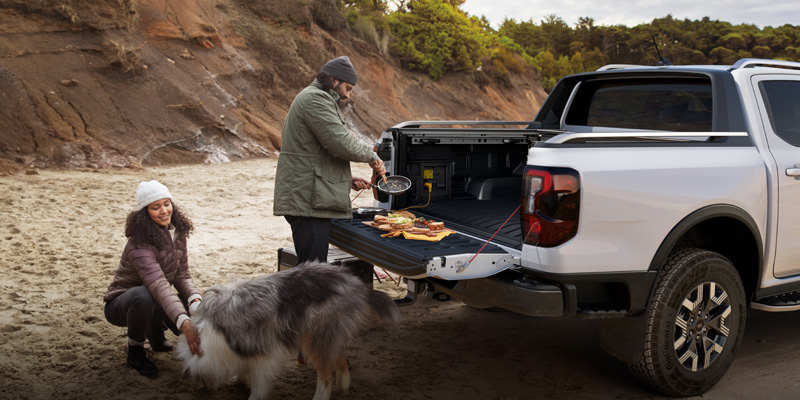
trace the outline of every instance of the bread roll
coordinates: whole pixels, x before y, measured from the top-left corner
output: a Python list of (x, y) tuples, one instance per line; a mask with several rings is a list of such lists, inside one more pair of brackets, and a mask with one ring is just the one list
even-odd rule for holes
[(444, 223), (442, 222), (428, 221), (428, 226), (431, 231), (443, 230), (444, 228)]
[(395, 223), (391, 224), (392, 229), (409, 229), (413, 228), (413, 223), (409, 222), (402, 222), (398, 223)]

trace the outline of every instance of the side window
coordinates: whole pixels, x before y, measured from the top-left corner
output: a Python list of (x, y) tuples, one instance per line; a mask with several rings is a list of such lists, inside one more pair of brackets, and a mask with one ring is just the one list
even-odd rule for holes
[(712, 117), (713, 111), (711, 82), (707, 79), (676, 79), (653, 79), (585, 82), (576, 98), (576, 102), (571, 105), (565, 123), (569, 125), (646, 130), (659, 130), (685, 132), (703, 132), (712, 131)]
[(776, 135), (788, 143), (794, 146), (800, 147), (800, 95), (800, 82), (796, 81), (762, 81), (760, 84), (761, 91), (766, 105), (771, 126)]

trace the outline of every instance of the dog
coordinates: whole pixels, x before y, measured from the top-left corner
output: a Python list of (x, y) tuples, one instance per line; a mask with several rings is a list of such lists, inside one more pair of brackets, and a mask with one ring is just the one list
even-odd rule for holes
[(180, 335), (176, 348), (176, 358), (181, 361), (184, 375), (212, 389), (228, 381), (238, 379), (250, 385), (250, 400), (267, 398), (276, 377), (281, 373), (286, 362), (300, 349), (305, 358), (317, 370), (317, 384), (314, 400), (328, 400), (332, 393), (334, 374), (339, 391), (347, 392), (351, 380), (349, 364), (344, 356), (346, 346), (373, 312), (387, 322), (396, 323), (400, 322), (400, 312), (393, 300), (386, 294), (372, 289), (342, 267), (324, 263), (309, 262), (301, 264), (291, 269), (252, 279), (212, 286), (205, 292), (198, 308), (191, 317), (201, 340), (202, 358), (192, 353), (184, 336)]

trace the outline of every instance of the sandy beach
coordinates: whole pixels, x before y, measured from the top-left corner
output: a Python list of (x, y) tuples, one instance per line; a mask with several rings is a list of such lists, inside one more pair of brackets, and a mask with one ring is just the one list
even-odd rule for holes
[[(189, 238), (189, 258), (194, 281), (200, 289), (236, 278), (252, 278), (277, 271), (277, 248), (291, 246), (291, 231), (284, 218), (272, 216), (272, 196), (276, 158), (231, 163), (139, 169), (83, 170), (35, 170), (0, 178), (0, 203), (3, 209), (0, 227), (0, 297), (0, 397), (10, 399), (90, 398), (95, 399), (130, 398), (192, 398), (200, 386), (183, 380), (179, 367), (170, 354), (155, 354), (155, 360), (161, 371), (159, 378), (147, 381), (125, 367), (125, 329), (113, 326), (104, 319), (102, 297), (112, 277), (126, 240), (123, 233), (125, 215), (134, 208), (135, 191), (139, 181), (157, 179), (168, 186), (176, 202), (193, 220), (196, 232)], [(247, 389), (234, 386), (203, 397), (230, 399), (246, 397)], [(394, 297), (400, 297), (404, 290), (388, 279), (384, 284), (374, 283)], [(364, 191), (353, 204), (371, 206), (371, 194)], [(369, 177), (369, 168), (353, 164), (355, 175)], [(313, 392), (313, 379), (304, 388)], [(280, 398), (281, 388), (276, 388), (276, 398)], [(291, 379), (291, 370), (285, 378)]]
[[(161, 372), (157, 379), (147, 379), (124, 367), (126, 339), (125, 329), (113, 326), (104, 319), (102, 297), (112, 277), (125, 242), (123, 228), (125, 215), (134, 208), (135, 188), (141, 180), (157, 179), (167, 185), (177, 202), (195, 223), (195, 232), (189, 239), (189, 258), (196, 285), (202, 290), (214, 284), (276, 272), (278, 248), (291, 246), (290, 228), (283, 218), (272, 216), (272, 194), (276, 159), (263, 159), (240, 162), (136, 169), (33, 170), (0, 178), (0, 399), (245, 399), (250, 391), (242, 384), (230, 384), (213, 391), (185, 379), (171, 353), (155, 353), (154, 360)], [(334, 399), (497, 399), (656, 399), (663, 398), (637, 383), (622, 364), (604, 354), (597, 343), (598, 321), (557, 318), (529, 318), (510, 313), (475, 310), (455, 301), (440, 302), (424, 297), (416, 305), (402, 308), (403, 321), (399, 326), (369, 325), (353, 341), (347, 351), (354, 379), (349, 394), (334, 394)], [(742, 350), (729, 374), (702, 399), (786, 399), (798, 397), (800, 381), (794, 372), (800, 365), (800, 340), (793, 335), (800, 327), (796, 314), (750, 313)], [(316, 373), (291, 361), (276, 386), (271, 399), (309, 399), (314, 396)], [(404, 286), (385, 279), (373, 286), (397, 298), (404, 296)], [(370, 193), (363, 193), (353, 204), (371, 206)], [(368, 177), (369, 169), (354, 163), (355, 174)]]

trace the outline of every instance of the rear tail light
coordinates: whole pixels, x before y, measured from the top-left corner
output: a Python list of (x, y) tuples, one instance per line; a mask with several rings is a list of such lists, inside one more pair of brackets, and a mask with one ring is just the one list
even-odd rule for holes
[(521, 210), (521, 223), (523, 243), (543, 247), (554, 247), (564, 243), (576, 235), (578, 226), (580, 203), (580, 183), (577, 171), (566, 168), (529, 167), (524, 170), (523, 194)]

